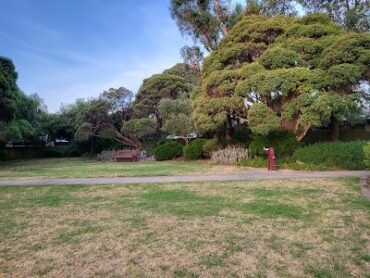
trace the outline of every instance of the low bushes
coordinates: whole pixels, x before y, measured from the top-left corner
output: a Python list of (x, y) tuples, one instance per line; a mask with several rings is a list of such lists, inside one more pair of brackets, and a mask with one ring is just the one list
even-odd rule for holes
[(40, 149), (40, 155), (41, 157), (50, 158), (71, 157), (78, 157), (82, 155), (82, 154), (78, 147), (74, 145), (70, 145), (66, 146), (46, 147)]
[(212, 152), (216, 151), (222, 148), (222, 144), (220, 143), (218, 139), (210, 139), (206, 141), (206, 142), (203, 146), (203, 150), (208, 157), (210, 157)]
[(233, 147), (235, 148), (228, 148), (221, 150), (220, 150), (213, 152), (211, 157), (212, 161), (218, 164), (227, 165), (235, 165), (244, 160), (248, 160), (249, 156), (248, 150), (247, 150), (243, 148), (237, 148)]
[(171, 142), (166, 143), (154, 149), (153, 154), (155, 159), (158, 161), (170, 160), (171, 159), (182, 156), (183, 152), (183, 145), (175, 141), (171, 141)]
[(309, 164), (320, 165), (335, 168), (341, 168), (345, 169), (354, 170), (365, 169), (365, 157), (363, 149), (366, 143), (365, 141), (355, 141), (351, 142), (325, 143), (319, 143), (304, 147), (296, 150), (293, 155), (292, 158), (294, 161), (307, 163)]
[(203, 148), (207, 141), (206, 139), (195, 139), (195, 140), (188, 144), (183, 147), (183, 153), (186, 160), (196, 160), (202, 157), (204, 150), (203, 152)]
[(364, 147), (363, 149), (364, 153), (364, 158), (365, 162), (364, 160), (366, 166), (370, 169), (370, 142), (368, 142)]
[(264, 152), (263, 147), (274, 147), (277, 157), (280, 157), (292, 155), (295, 150), (299, 147), (299, 142), (296, 141), (295, 135), (290, 132), (281, 131), (279, 132), (275, 132), (268, 136), (253, 135), (252, 140), (248, 148), (253, 156), (263, 156)]

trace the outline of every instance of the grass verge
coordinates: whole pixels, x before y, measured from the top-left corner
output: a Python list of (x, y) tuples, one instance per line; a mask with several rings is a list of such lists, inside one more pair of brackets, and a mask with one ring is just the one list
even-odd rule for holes
[(196, 175), (206, 173), (218, 173), (233, 172), (243, 170), (239, 167), (224, 167), (210, 164), (204, 161), (171, 161), (143, 163), (105, 163), (90, 159), (76, 158), (59, 158), (55, 159), (36, 159), (20, 160), (0, 162), (0, 179), (25, 178), (57, 178), (102, 177), (148, 176), (190, 175)]

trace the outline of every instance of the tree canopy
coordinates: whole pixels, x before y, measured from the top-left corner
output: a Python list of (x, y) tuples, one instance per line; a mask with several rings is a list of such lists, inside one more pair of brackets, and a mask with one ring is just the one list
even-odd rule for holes
[(190, 141), (189, 134), (195, 131), (195, 128), (191, 116), (192, 111), (190, 99), (188, 98), (181, 98), (177, 99), (161, 99), (159, 106), (159, 112), (163, 120), (164, 126), (163, 124), (162, 130), (171, 135), (177, 136), (185, 141), (186, 145)]
[(42, 100), (37, 95), (27, 96), (18, 88), (17, 83), (18, 74), (13, 63), (10, 59), (4, 57), (0, 57), (0, 141), (8, 141), (17, 142), (38, 140), (38, 138), (41, 134), (40, 125), (41, 117), (46, 112), (41, 109)]
[(329, 15), (331, 19), (337, 22), (343, 26), (348, 30), (353, 31), (370, 31), (370, 2), (366, 0), (297, 0), (307, 11), (312, 12), (325, 12)]
[(184, 78), (175, 75), (169, 74), (156, 74), (149, 78), (145, 79), (136, 96), (133, 109), (136, 117), (153, 117), (156, 121), (159, 128), (161, 128), (163, 124), (162, 122), (162, 118), (158, 110), (158, 106), (160, 101), (165, 98), (175, 99), (181, 96), (185, 96), (189, 94), (191, 90), (192, 86), (187, 83)]
[(155, 133), (156, 129), (155, 121), (148, 119), (132, 119), (132, 92), (122, 87), (115, 89), (112, 88), (102, 93), (98, 99), (93, 99), (86, 101), (78, 101), (75, 106), (71, 106), (66, 112), (74, 116), (75, 120), (75, 139), (79, 141), (87, 141), (93, 138), (101, 138), (110, 139), (137, 149), (141, 147), (141, 140), (145, 135), (149, 135)]
[(183, 78), (186, 84), (187, 84), (191, 87), (198, 85), (200, 81), (200, 73), (198, 69), (190, 66), (188, 64), (184, 63), (179, 63), (174, 66), (170, 68), (163, 71), (163, 74), (175, 75), (176, 76)]
[(200, 87), (193, 92), (194, 119), (197, 126), (204, 130), (214, 130), (225, 124), (246, 120), (254, 133), (267, 134), (279, 128), (292, 129), (300, 140), (312, 126), (326, 125), (330, 122), (344, 120), (349, 114), (357, 112), (360, 107), (361, 93), (358, 86), (361, 80), (369, 80), (370, 46), (370, 34), (345, 32), (340, 26), (332, 22), (328, 16), (323, 14), (310, 14), (300, 19), (285, 16), (267, 17), (262, 15), (246, 16), (235, 25), (220, 43), (218, 48), (205, 60)]
[(210, 51), (216, 48), (220, 38), (227, 33), (229, 28), (235, 24), (242, 13), (242, 9), (241, 5), (233, 5), (232, 1), (218, 0), (205, 0), (201, 1), (195, 0), (171, 0), (171, 4), (170, 8), (172, 17), (174, 18), (181, 32), (192, 37), (194, 41), (199, 42), (204, 46), (206, 50)]

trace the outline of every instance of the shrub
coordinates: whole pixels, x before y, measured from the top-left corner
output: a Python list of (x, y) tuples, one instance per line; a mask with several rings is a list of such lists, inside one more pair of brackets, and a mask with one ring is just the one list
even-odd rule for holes
[(370, 142), (368, 142), (364, 147), (363, 149), (364, 153), (364, 158), (365, 162), (364, 160), (366, 166), (369, 168), (370, 168)]
[(106, 150), (104, 151), (103, 151), (99, 154), (97, 156), (97, 160), (107, 162), (112, 162), (116, 161), (115, 158), (116, 151), (114, 150)]
[(293, 133), (284, 131), (278, 131), (280, 132), (275, 132), (268, 135), (269, 136), (253, 135), (252, 143), (250, 143), (248, 148), (252, 155), (256, 156), (260, 156), (264, 155), (263, 147), (274, 147), (276, 155), (279, 157), (282, 157), (292, 155), (295, 150), (299, 147), (299, 143), (296, 139)]
[(207, 141), (206, 139), (195, 139), (195, 140), (188, 144), (183, 147), (183, 153), (186, 160), (196, 160), (202, 157), (203, 153), (204, 153), (203, 148)]
[(171, 141), (164, 144), (154, 149), (153, 154), (156, 160), (159, 161), (169, 160), (178, 157), (182, 156), (183, 153), (182, 148), (182, 144), (179, 143), (175, 141)]
[(233, 147), (235, 148), (228, 148), (221, 150), (220, 150), (213, 152), (211, 158), (215, 163), (225, 165), (235, 165), (244, 160), (248, 160), (249, 156), (248, 150), (247, 150), (243, 148), (239, 148)]
[(49, 147), (41, 148), (40, 151), (40, 156), (43, 157), (50, 158), (69, 157), (76, 157), (81, 156), (81, 153), (77, 146), (73, 145), (68, 145), (70, 146), (63, 146)]
[(366, 143), (365, 141), (355, 141), (351, 142), (325, 143), (319, 143), (304, 147), (296, 150), (291, 158), (297, 161), (317, 165), (319, 165), (336, 168), (341, 168), (345, 169), (354, 170), (365, 169), (365, 159), (363, 149)]
[(203, 150), (206, 155), (210, 157), (212, 152), (216, 151), (222, 148), (222, 144), (220, 143), (218, 139), (208, 139), (203, 146)]

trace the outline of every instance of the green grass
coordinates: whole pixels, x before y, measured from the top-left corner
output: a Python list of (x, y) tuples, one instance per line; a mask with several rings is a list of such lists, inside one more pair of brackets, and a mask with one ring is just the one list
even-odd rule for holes
[(114, 177), (137, 176), (158, 176), (181, 175), (195, 175), (207, 172), (215, 173), (223, 171), (223, 167), (208, 164), (202, 161), (193, 161), (189, 162), (179, 161), (154, 162), (148, 163), (109, 163), (99, 162), (92, 159), (70, 158), (60, 158), (56, 159), (37, 159), (21, 160), (0, 162), (0, 179), (25, 178), (57, 178), (90, 177)]
[(0, 276), (92, 276), (96, 277), (119, 276), (139, 277), (148, 276), (193, 277), (205, 276), (220, 277), (263, 277), (267, 276), (286, 277), (367, 277), (369, 258), (368, 254), (370, 222), (370, 204), (361, 194), (358, 179), (315, 179), (311, 180), (282, 180), (268, 181), (193, 183), (115, 186), (0, 187)]

